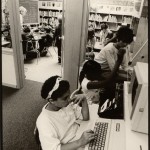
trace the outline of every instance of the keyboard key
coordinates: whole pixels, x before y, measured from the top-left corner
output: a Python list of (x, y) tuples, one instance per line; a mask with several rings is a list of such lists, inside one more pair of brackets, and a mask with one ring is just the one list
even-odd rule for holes
[(95, 135), (96, 133), (94, 141), (91, 141), (89, 144), (89, 148), (87, 149), (92, 150), (104, 150), (105, 143), (107, 132), (108, 127), (108, 123), (104, 123), (103, 121), (103, 123), (99, 122), (96, 122), (95, 124), (94, 131)]

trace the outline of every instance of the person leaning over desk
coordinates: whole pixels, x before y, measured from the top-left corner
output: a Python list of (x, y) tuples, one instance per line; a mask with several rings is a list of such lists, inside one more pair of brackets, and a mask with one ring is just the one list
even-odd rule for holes
[[(71, 99), (70, 96), (70, 86), (68, 81), (63, 79), (58, 76), (53, 76), (46, 80), (43, 85), (41, 90), (41, 94), (42, 98), (43, 98), (49, 102), (43, 107), (42, 111), (38, 117), (36, 122), (36, 126), (39, 132), (39, 138), (41, 143), (42, 149), (43, 150), (73, 150), (81, 147), (85, 145), (94, 139), (94, 132), (90, 130), (88, 130), (84, 132), (83, 133), (79, 139), (74, 141), (75, 136), (79, 126), (78, 119), (83, 119), (81, 120), (85, 121), (89, 120), (89, 108), (85, 96), (82, 94), (77, 95)], [(81, 106), (80, 108), (78, 104), (82, 105)]]
[(31, 32), (30, 28), (27, 26), (23, 28), (23, 31), (21, 35), (22, 37), (23, 42), (22, 40), (23, 48), (23, 52), (25, 55), (26, 51), (29, 51), (33, 49), (34, 48), (35, 48), (36, 43), (35, 43), (33, 34)]
[(88, 102), (88, 104), (97, 103), (99, 103), (101, 98), (100, 96), (100, 92), (104, 93), (102, 92), (107, 89), (104, 88), (110, 89), (109, 92), (110, 95), (113, 94), (115, 84), (115, 78), (120, 65), (122, 62), (125, 52), (125, 50), (120, 50), (118, 54), (117, 60), (114, 67), (112, 71), (108, 77), (107, 79), (103, 78), (102, 73), (103, 75), (103, 70), (101, 70), (101, 65), (97, 62), (93, 60), (89, 60), (85, 62), (79, 76), (80, 87), (81, 85), (80, 89), (85, 95)]
[[(116, 34), (116, 38), (117, 42), (114, 43), (112, 42), (108, 44), (101, 50), (97, 56), (95, 56), (95, 61), (99, 62), (103, 71), (103, 72), (107, 73), (105, 75), (109, 74), (113, 69), (116, 61), (117, 59), (117, 55), (121, 49), (125, 49), (127, 52), (127, 44), (128, 46), (131, 42), (132, 43), (134, 35), (133, 32), (133, 30), (126, 26), (121, 26), (123, 27), (120, 27)], [(124, 57), (120, 67), (117, 76), (118, 74), (118, 80), (121, 81), (127, 80), (128, 62), (127, 56), (125, 54)]]

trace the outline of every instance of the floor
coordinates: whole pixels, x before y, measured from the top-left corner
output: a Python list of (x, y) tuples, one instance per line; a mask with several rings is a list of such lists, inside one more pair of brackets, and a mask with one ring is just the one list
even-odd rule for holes
[[(40, 57), (37, 63), (37, 59), (33, 59), (29, 61), (25, 61), (24, 64), (25, 79), (28, 79), (33, 81), (37, 81), (43, 83), (44, 83), (45, 80), (54, 75), (58, 75), (61, 76), (61, 64), (58, 64), (57, 48), (55, 47), (50, 47), (49, 49), (51, 53), (49, 54), (48, 52), (47, 55), (44, 57)], [(97, 55), (96, 51), (94, 54)]]
[(25, 78), (26, 79), (28, 79), (34, 81), (42, 82), (42, 83), (51, 76), (56, 75), (62, 76), (61, 75), (61, 66), (62, 65), (58, 64), (57, 49), (56, 47), (55, 47), (50, 47), (49, 49), (51, 53), (51, 56), (48, 52), (47, 55), (44, 57), (40, 57), (38, 61), (38, 62), (37, 64), (37, 59), (34, 59), (30, 61), (26, 61), (24, 64)]

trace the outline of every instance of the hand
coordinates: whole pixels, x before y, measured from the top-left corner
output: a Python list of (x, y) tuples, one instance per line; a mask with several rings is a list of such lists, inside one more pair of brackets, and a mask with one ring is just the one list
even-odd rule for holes
[(74, 104), (78, 104), (77, 103), (79, 104), (86, 100), (86, 98), (84, 94), (77, 94), (76, 96), (75, 94), (71, 100)]
[(118, 60), (117, 61), (121, 63), (123, 59), (124, 55), (126, 51), (127, 50), (120, 48), (122, 49), (119, 49), (117, 56), (118, 54)]
[(95, 136), (95, 135), (93, 131), (91, 130), (86, 130), (88, 131), (84, 131), (79, 140), (80, 141), (82, 146), (86, 145), (87, 144), (96, 137)]

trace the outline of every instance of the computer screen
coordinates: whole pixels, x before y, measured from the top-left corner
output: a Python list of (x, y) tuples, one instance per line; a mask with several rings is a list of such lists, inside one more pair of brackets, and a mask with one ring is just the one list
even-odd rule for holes
[(136, 77), (135, 77), (132, 89), (132, 106), (133, 106), (136, 94), (138, 86), (138, 82)]

